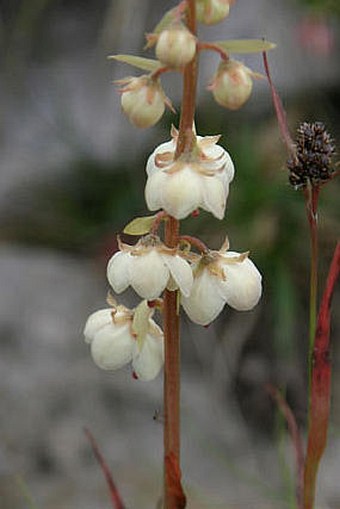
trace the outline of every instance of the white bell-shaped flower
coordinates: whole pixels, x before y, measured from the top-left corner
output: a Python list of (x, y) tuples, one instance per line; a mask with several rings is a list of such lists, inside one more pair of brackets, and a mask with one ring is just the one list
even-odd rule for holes
[(135, 374), (137, 378), (145, 381), (154, 379), (162, 368), (164, 361), (163, 333), (156, 323), (152, 319), (153, 310), (148, 307), (144, 300), (134, 311), (120, 305), (112, 308), (102, 309), (89, 316), (84, 329), (85, 341), (91, 345), (91, 353), (94, 361), (102, 370), (115, 370), (131, 362)]
[(206, 325), (213, 321), (219, 314), (222, 310), (225, 304), (227, 304), (237, 310), (243, 311), (252, 309), (258, 302), (261, 296), (262, 290), (262, 278), (260, 273), (254, 264), (248, 257), (248, 253), (241, 254), (227, 250), (227, 246), (225, 244), (220, 251), (211, 251), (203, 256), (194, 268), (195, 275), (193, 287), (189, 297), (182, 297), (182, 304), (187, 314), (193, 322), (203, 325)]
[(175, 157), (178, 131), (172, 129), (172, 140), (157, 147), (148, 160), (146, 170), (148, 177), (145, 192), (145, 196), (148, 208), (152, 211), (163, 209), (170, 215), (178, 219), (183, 219), (199, 207), (211, 213), (219, 219), (223, 219), (225, 211), (227, 198), (229, 193), (229, 185), (234, 176), (234, 165), (227, 151), (217, 143), (219, 136), (196, 137), (196, 145), (190, 154), (184, 153), (177, 160)]
[(142, 298), (150, 300), (155, 299), (160, 296), (166, 287), (172, 290), (179, 288), (183, 295), (188, 296), (191, 290), (193, 282), (193, 276), (190, 264), (181, 256), (181, 252), (178, 248), (171, 249), (164, 245), (156, 235), (148, 235), (141, 238), (137, 244), (132, 246), (119, 242), (120, 251), (114, 254), (108, 263), (107, 272), (108, 281), (116, 293), (122, 293), (130, 284)]

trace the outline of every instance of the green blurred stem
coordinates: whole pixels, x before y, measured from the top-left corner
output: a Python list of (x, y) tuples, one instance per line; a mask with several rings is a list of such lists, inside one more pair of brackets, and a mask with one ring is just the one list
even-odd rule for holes
[(319, 194), (320, 188), (317, 186), (309, 186), (304, 190), (307, 216), (308, 219), (310, 236), (310, 248), (311, 252), (310, 257), (310, 289), (309, 312), (309, 344), (308, 367), (309, 391), (309, 401), (311, 394), (311, 383), (313, 354), (315, 338), (317, 318), (317, 303), (318, 281), (318, 224), (317, 211)]

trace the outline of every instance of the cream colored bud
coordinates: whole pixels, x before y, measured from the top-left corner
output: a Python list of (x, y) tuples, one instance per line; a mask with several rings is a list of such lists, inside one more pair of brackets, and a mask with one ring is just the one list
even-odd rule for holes
[(233, 60), (228, 60), (227, 62), (223, 62), (220, 64), (212, 82), (209, 88), (212, 92), (217, 103), (231, 110), (237, 110), (249, 99), (252, 89), (253, 84), (252, 79), (252, 71), (240, 62)]
[(161, 32), (158, 38), (155, 51), (158, 60), (167, 67), (179, 68), (189, 63), (194, 58), (196, 50), (196, 38), (191, 32), (184, 27), (179, 26), (177, 27), (170, 28)]
[(220, 22), (227, 17), (229, 13), (231, 0), (196, 0), (196, 8), (197, 20), (201, 23), (208, 25), (216, 24)]
[(126, 84), (121, 90), (121, 104), (124, 112), (132, 124), (137, 127), (144, 128), (150, 127), (158, 122), (164, 112), (167, 99), (159, 82), (151, 79), (147, 76), (142, 76), (138, 78), (131, 78), (122, 82)]

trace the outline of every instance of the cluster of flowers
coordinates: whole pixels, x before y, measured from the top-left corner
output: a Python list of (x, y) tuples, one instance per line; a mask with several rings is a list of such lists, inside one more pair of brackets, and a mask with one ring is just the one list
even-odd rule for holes
[[(90, 316), (85, 327), (85, 338), (91, 345), (92, 356), (97, 365), (104, 369), (115, 369), (131, 361), (135, 376), (143, 380), (150, 380), (157, 376), (163, 364), (163, 334), (152, 318), (156, 306), (161, 308), (160, 296), (165, 289), (172, 291), (178, 290), (180, 294), (180, 303), (191, 320), (199, 325), (207, 325), (216, 318), (226, 304), (238, 310), (250, 310), (256, 305), (261, 295), (261, 275), (247, 254), (228, 251), (229, 246), (227, 241), (219, 251), (205, 249), (199, 254), (192, 252), (187, 242), (181, 242), (174, 248), (167, 247), (156, 234), (148, 233), (132, 246), (119, 242), (119, 251), (110, 259), (107, 269), (108, 282), (118, 295), (130, 285), (144, 301), (133, 310), (114, 304), (112, 308), (99, 310)], [(148, 175), (145, 194), (148, 207), (151, 211), (162, 209), (166, 214), (178, 219), (182, 219), (201, 207), (221, 220), (224, 216), (230, 183), (234, 175), (234, 166), (228, 153), (217, 142), (219, 137), (210, 136), (204, 137), (195, 136), (195, 143), (191, 152), (176, 158), (177, 131), (172, 129), (172, 140), (157, 147), (148, 160), (146, 170)]]
[[(149, 74), (138, 77), (128, 77), (116, 82), (121, 85), (121, 102), (122, 108), (132, 124), (141, 128), (146, 128), (156, 124), (162, 116), (166, 106), (173, 110), (170, 99), (166, 95), (160, 83), (160, 75), (168, 70), (180, 70), (194, 59), (198, 49), (205, 49), (204, 43), (200, 48), (197, 39), (180, 20), (180, 10), (172, 22), (163, 30), (147, 35), (148, 47), (155, 46), (155, 52), (159, 66), (156, 70)], [(250, 97), (253, 84), (252, 78), (260, 77), (241, 62), (229, 58), (221, 52), (223, 57), (208, 87), (217, 103), (224, 107), (233, 110), (240, 108)], [(196, 0), (197, 20), (203, 24), (210, 25), (218, 23), (228, 16), (232, 0)]]

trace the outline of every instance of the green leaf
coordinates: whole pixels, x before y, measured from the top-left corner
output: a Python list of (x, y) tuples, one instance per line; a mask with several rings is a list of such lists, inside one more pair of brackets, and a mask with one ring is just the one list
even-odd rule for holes
[(128, 55), (121, 54), (117, 55), (112, 55), (108, 56), (108, 59), (116, 60), (133, 66), (143, 70), (153, 72), (157, 70), (161, 65), (158, 60), (150, 59), (133, 55)]
[(258, 39), (231, 39), (233, 40), (217, 41), (212, 43), (220, 48), (224, 51), (232, 53), (250, 53), (267, 51), (275, 48), (276, 44), (264, 40)]
[(134, 219), (124, 228), (123, 232), (130, 235), (143, 235), (149, 233), (153, 223), (156, 217), (156, 215), (152, 215), (154, 216), (150, 216), (138, 217)]

